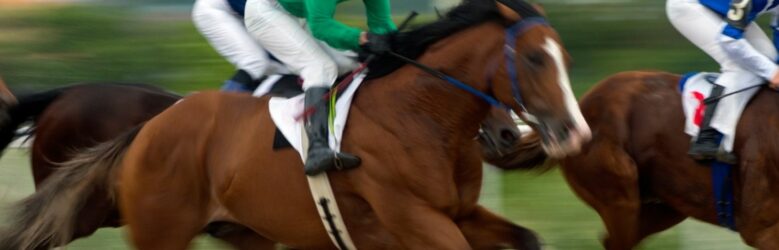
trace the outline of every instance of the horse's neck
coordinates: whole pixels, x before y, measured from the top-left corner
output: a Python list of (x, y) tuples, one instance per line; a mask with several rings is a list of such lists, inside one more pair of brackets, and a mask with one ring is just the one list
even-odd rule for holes
[[(486, 102), (471, 94), (410, 65), (406, 65), (388, 76), (378, 79), (364, 90), (372, 93), (360, 93), (371, 97), (362, 99), (371, 99), (370, 107), (389, 107), (386, 112), (395, 114), (402, 124), (398, 124), (398, 120), (385, 119), (382, 112), (374, 112), (375, 120), (381, 120), (387, 123), (385, 127), (390, 127), (394, 124), (399, 129), (408, 131), (409, 126), (425, 127), (419, 132), (440, 134), (442, 138), (450, 138), (458, 136), (474, 136), (478, 129), (479, 124), (485, 117), (489, 106)], [(481, 91), (487, 91), (489, 87), (487, 79), (495, 68), (487, 65), (497, 66), (496, 62), (502, 58), (503, 32), (501, 25), (493, 23), (485, 23), (467, 29), (442, 40), (431, 46), (425, 54), (419, 58), (420, 62), (468, 84)]]

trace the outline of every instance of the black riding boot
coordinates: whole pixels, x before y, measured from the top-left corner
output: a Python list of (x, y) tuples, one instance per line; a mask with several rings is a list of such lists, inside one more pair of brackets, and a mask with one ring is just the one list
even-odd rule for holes
[(329, 148), (328, 139), (328, 116), (329, 110), (326, 101), (321, 99), (330, 89), (326, 87), (312, 87), (305, 91), (305, 107), (312, 107), (316, 110), (307, 120), (305, 124), (305, 128), (309, 141), (309, 146), (307, 158), (305, 165), (305, 174), (312, 176), (335, 168), (341, 170), (354, 168), (360, 165), (361, 159), (353, 155), (342, 153), (338, 153)]
[[(719, 101), (715, 101), (707, 104), (704, 113), (704, 115), (697, 138), (693, 143), (688, 153), (693, 159), (700, 160), (711, 160), (716, 158), (719, 152), (719, 148), (722, 135), (720, 132), (710, 126), (712, 118)], [(710, 96), (706, 99), (716, 98), (722, 95), (724, 87), (717, 85), (715, 85), (712, 90)]]

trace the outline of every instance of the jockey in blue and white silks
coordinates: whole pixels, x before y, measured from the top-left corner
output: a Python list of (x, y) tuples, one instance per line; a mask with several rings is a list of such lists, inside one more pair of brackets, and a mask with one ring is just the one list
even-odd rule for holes
[(285, 73), (289, 71), (281, 64), (271, 59), (269, 55), (251, 36), (245, 27), (243, 17), (246, 0), (196, 0), (192, 13), (193, 22), (198, 30), (217, 52), (238, 69), (232, 78), (225, 83), (222, 90), (248, 92), (252, 92), (262, 77), (267, 75)]
[[(773, 13), (775, 18), (772, 24), (775, 39), (777, 35), (777, 20), (776, 16), (779, 0), (667, 0), (666, 10), (671, 23), (679, 32), (720, 64), (722, 73), (715, 83), (725, 88), (722, 94), (727, 94), (744, 88), (769, 82), (773, 88), (779, 86), (779, 69), (777, 65), (777, 47), (754, 21), (762, 14)], [(737, 123), (743, 110), (751, 98), (760, 88), (755, 88), (720, 99), (718, 104), (709, 106), (705, 112), (711, 114), (700, 126), (700, 132), (689, 153), (694, 159), (711, 159), (721, 152), (730, 152), (733, 148), (724, 148), (720, 151), (720, 139), (733, 140)], [(729, 144), (723, 141), (722, 145), (732, 145), (732, 140)]]

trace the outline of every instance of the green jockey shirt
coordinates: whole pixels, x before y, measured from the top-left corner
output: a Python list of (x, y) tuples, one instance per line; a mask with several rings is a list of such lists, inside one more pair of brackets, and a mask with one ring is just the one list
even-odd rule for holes
[[(359, 38), (362, 30), (348, 26), (334, 19), (336, 5), (349, 0), (277, 0), (290, 14), (298, 17), (305, 18), (314, 37), (325, 42), (331, 46), (338, 49), (359, 50)], [(396, 30), (397, 29), (391, 18), (391, 12), (389, 0), (363, 0), (366, 9), (369, 31), (378, 34), (385, 34)]]

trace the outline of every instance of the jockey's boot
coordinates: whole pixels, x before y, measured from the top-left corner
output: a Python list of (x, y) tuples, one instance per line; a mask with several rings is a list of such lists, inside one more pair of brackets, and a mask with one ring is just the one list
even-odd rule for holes
[(222, 91), (229, 92), (247, 92), (251, 93), (256, 89), (260, 82), (253, 81), (251, 76), (246, 71), (242, 70), (238, 70), (233, 76), (232, 78), (226, 81), (221, 88)]
[(310, 108), (314, 108), (314, 111), (306, 121), (305, 125), (305, 129), (309, 139), (309, 147), (307, 157), (305, 164), (305, 173), (310, 176), (316, 175), (325, 171), (336, 169), (341, 170), (354, 168), (360, 165), (361, 161), (359, 157), (349, 154), (336, 152), (329, 148), (328, 139), (328, 117), (329, 111), (327, 102), (322, 99), (324, 95), (331, 89), (327, 87), (311, 87), (305, 91), (305, 107)]
[(701, 161), (706, 160), (710, 160), (715, 159), (719, 151), (719, 148), (722, 135), (720, 132), (713, 128), (708, 128), (706, 129), (701, 129), (696, 139), (693, 143), (688, 153), (693, 159)]
[[(700, 125), (698, 136), (691, 146), (688, 153), (693, 159), (701, 161), (708, 160), (712, 160), (716, 158), (719, 150), (721, 139), (723, 135), (718, 131), (710, 126), (712, 118), (718, 104), (718, 101), (714, 101), (710, 103), (707, 103), (704, 112), (704, 116)], [(706, 100), (714, 100), (711, 98), (718, 98), (724, 93), (724, 87), (715, 84), (709, 96)]]

